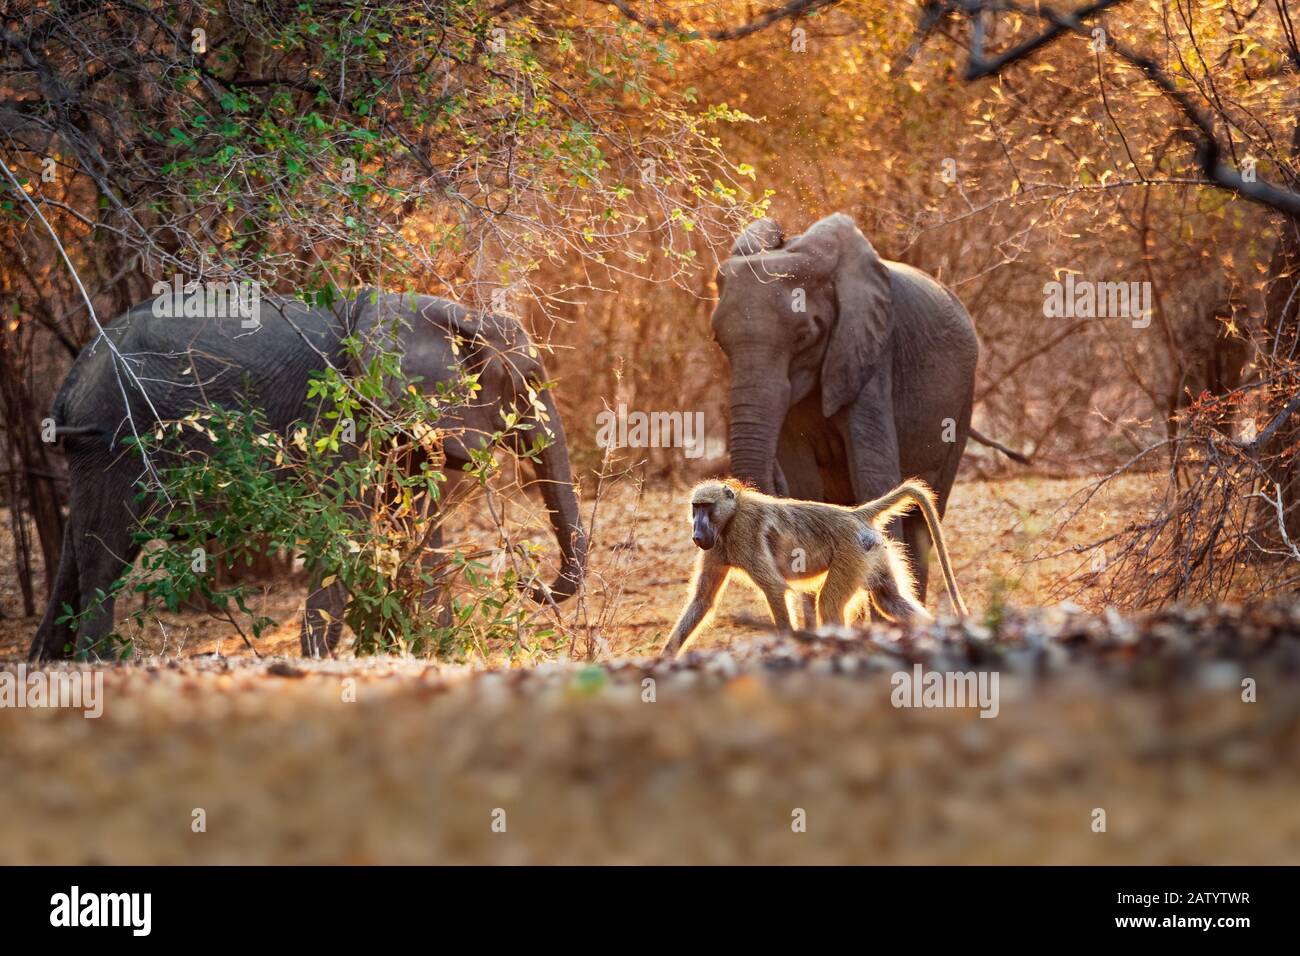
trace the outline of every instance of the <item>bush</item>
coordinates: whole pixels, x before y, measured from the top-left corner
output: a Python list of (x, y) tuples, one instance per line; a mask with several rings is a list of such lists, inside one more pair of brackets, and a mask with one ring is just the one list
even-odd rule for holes
[[(157, 601), (173, 612), (198, 596), (231, 622), (248, 641), (278, 622), (253, 612), (248, 605), (250, 584), (219, 585), (214, 564), (250, 563), (267, 549), (303, 553), (312, 569), (314, 588), (341, 582), (348, 592), (344, 620), (356, 636), (355, 652), (460, 657), (488, 641), (545, 639), (554, 632), (535, 623), (519, 588), (537, 577), (537, 557), (524, 549), (485, 564), (483, 552), (469, 554), (430, 547), (448, 513), (441, 506), (446, 478), (441, 445), (447, 433), (438, 426), (449, 408), (471, 399), (479, 387), (472, 374), (429, 395), (401, 376), (399, 356), (390, 351), (367, 358), (362, 373), (345, 376), (333, 367), (312, 378), (306, 397), (316, 416), (277, 434), (258, 408), (206, 406), (177, 421), (161, 423), (140, 441), (130, 440), (156, 467), (156, 479), (142, 481), (137, 497), (145, 511), (135, 539), (143, 545), (141, 560), (115, 584), (116, 594), (128, 590), (144, 596), (144, 605), (125, 618), (141, 626), (149, 603)], [(503, 426), (465, 469), (482, 488), (491, 489), (502, 474), (495, 453), (510, 433), (531, 431), (527, 409), (505, 412)], [(447, 611), (437, 616), (423, 606), (424, 596), (460, 580), (455, 598), (443, 590)], [(546, 435), (522, 436), (524, 457), (535, 457), (545, 445)], [(359, 362), (361, 343), (351, 339), (346, 347)]]

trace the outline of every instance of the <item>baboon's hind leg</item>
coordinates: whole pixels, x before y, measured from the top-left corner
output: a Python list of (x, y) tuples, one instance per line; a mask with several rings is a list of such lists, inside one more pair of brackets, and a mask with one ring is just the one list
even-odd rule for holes
[(864, 570), (860, 563), (839, 559), (833, 561), (817, 598), (817, 614), (819, 626), (835, 625), (843, 626), (846, 622), (845, 616), (847, 607), (864, 584), (863, 576)]
[(911, 591), (900, 587), (895, 574), (882, 570), (870, 586), (871, 602), (876, 611), (888, 619), (900, 623), (906, 624), (915, 621), (929, 621), (934, 619)]

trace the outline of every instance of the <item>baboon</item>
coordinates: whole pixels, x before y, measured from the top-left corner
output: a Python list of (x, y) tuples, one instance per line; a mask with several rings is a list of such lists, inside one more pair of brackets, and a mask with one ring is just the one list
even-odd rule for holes
[(701, 549), (688, 601), (660, 656), (674, 656), (681, 652), (714, 607), (733, 569), (744, 572), (765, 596), (778, 629), (792, 630), (785, 595), (792, 589), (815, 591), (818, 625), (845, 624), (847, 613), (865, 591), (877, 612), (898, 622), (933, 619), (918, 599), (913, 573), (898, 546), (882, 531), (893, 518), (917, 506), (926, 519), (954, 609), (963, 617), (967, 612), (953, 574), (932, 490), (918, 479), (907, 480), (883, 496), (855, 507), (769, 496), (733, 479), (703, 482), (692, 491), (693, 542)]

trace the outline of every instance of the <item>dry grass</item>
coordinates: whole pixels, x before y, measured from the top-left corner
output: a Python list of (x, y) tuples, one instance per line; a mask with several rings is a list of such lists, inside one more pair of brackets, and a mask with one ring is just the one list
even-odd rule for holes
[[(1099, 602), (1089, 557), (1075, 554), (1037, 561), (1041, 554), (1062, 551), (1114, 532), (1152, 501), (1162, 476), (1130, 475), (1111, 483), (1082, 517), (1056, 532), (1063, 515), (1057, 511), (1087, 480), (1032, 477), (960, 483), (953, 493), (946, 522), (958, 580), (971, 611), (980, 617), (993, 605), (1032, 606), (1050, 602), (1052, 591), (1064, 582), (1081, 590), (1074, 600), (1085, 608), (1098, 609)], [(606, 600), (614, 603), (612, 625), (600, 632), (612, 655), (639, 656), (653, 653), (666, 636), (682, 604), (695, 555), (685, 515), (686, 488), (647, 490), (638, 498), (633, 487), (625, 482), (604, 498), (598, 511), (588, 610), (594, 613)], [(230, 623), (199, 613), (173, 615), (159, 613), (139, 644), (140, 652), (182, 657), (199, 653), (248, 654)], [(722, 600), (711, 630), (697, 640), (698, 647), (723, 646), (760, 631), (768, 621), (763, 600), (747, 586), (732, 585)], [(280, 622), (257, 645), (260, 652), (271, 655), (296, 653), (303, 586), (273, 582), (252, 605)], [(0, 656), (13, 657), (23, 653), (39, 619), (17, 617), (21, 607), (10, 560), (0, 563)], [(478, 516), (451, 530), (471, 547), (490, 547), (493, 539), (487, 518)], [(933, 575), (928, 605), (944, 601), (941, 582)], [(553, 554), (554, 542), (542, 529), (533, 538)], [(7, 520), (0, 535), (0, 556), (10, 552)], [(570, 623), (583, 617), (572, 601), (562, 609)]]

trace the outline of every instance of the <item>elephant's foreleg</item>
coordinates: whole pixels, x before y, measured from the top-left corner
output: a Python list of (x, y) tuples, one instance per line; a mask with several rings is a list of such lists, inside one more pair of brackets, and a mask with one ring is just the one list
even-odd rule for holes
[(300, 633), (300, 644), (302, 656), (310, 658), (332, 657), (341, 636), (347, 592), (342, 582), (336, 580), (322, 588), (314, 577), (304, 612)]
[[(348, 595), (347, 587), (337, 577), (326, 586), (320, 586), (328, 573), (318, 560), (308, 558), (309, 588), (300, 629), (300, 651), (303, 656), (309, 658), (332, 657), (341, 638)], [(366, 506), (351, 500), (345, 507), (348, 515), (363, 527), (370, 520)], [(350, 459), (356, 455), (355, 447), (347, 446), (342, 454)]]
[(425, 552), (429, 559), (426, 563), (433, 565), (430, 584), (421, 595), (421, 609), (434, 626), (441, 628), (449, 628), (453, 622), (453, 617), (450, 591), (447, 584), (446, 568), (441, 551), (444, 540), (443, 529), (439, 524), (425, 539)]
[[(883, 495), (898, 485), (903, 478), (888, 375), (878, 373), (865, 387), (849, 413), (845, 441), (855, 503), (862, 503)], [(912, 540), (908, 535), (906, 519), (895, 518), (885, 531), (889, 536), (906, 544), (908, 555), (921, 573), (922, 567), (915, 559)], [(879, 617), (873, 604), (863, 608), (873, 620)], [(918, 573), (918, 579), (923, 589), (924, 575)]]

